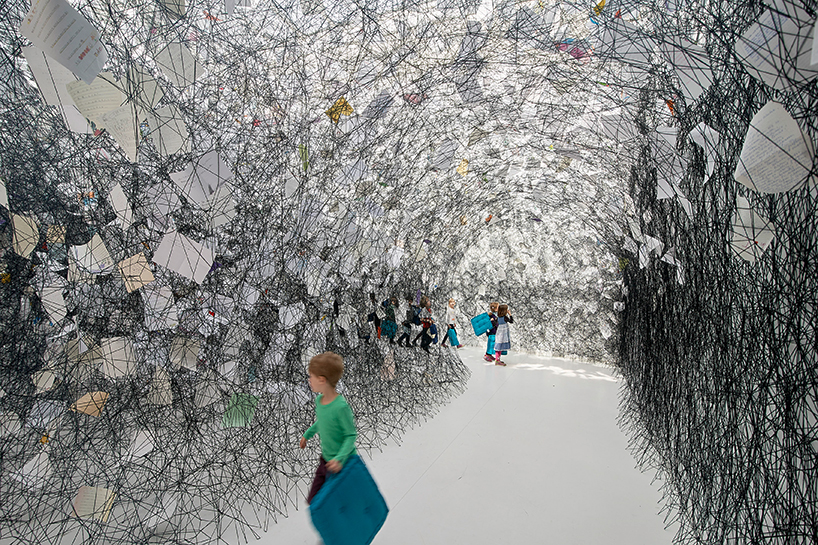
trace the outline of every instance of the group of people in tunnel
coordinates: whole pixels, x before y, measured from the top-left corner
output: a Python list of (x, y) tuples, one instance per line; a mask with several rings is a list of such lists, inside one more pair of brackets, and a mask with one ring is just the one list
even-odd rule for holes
[[(452, 298), (448, 299), (445, 318), (446, 330), (442, 335), (432, 310), (432, 301), (427, 295), (405, 296), (406, 308), (399, 322), (400, 303), (397, 297), (392, 296), (382, 301), (378, 300), (375, 293), (370, 293), (365, 316), (367, 321), (358, 324), (358, 337), (366, 343), (370, 342), (373, 335), (378, 339), (387, 338), (390, 344), (410, 348), (419, 347), (428, 353), (432, 344), (439, 344), (441, 348), (448, 343), (457, 349), (462, 347), (457, 334), (456, 300)], [(506, 365), (501, 358), (511, 347), (509, 324), (514, 322), (507, 304), (491, 302), (487, 313), (491, 323), (491, 328), (487, 333), (487, 343), (485, 360), (500, 366)]]
[[(448, 342), (454, 347), (461, 349), (462, 345), (457, 338), (456, 326), (455, 299), (449, 298), (446, 313), (446, 322), (447, 330), (442, 336), (431, 308), (431, 299), (425, 295), (418, 297), (407, 295), (405, 299), (406, 307), (402, 320), (398, 322), (400, 304), (397, 297), (391, 297), (381, 302), (378, 301), (374, 293), (370, 293), (370, 299), (369, 303), (370, 311), (367, 316), (367, 322), (372, 324), (377, 339), (384, 337), (389, 339), (389, 343), (410, 348), (420, 346), (424, 351), (429, 352), (430, 346), (439, 343), (442, 348)], [(370, 331), (368, 327), (363, 325), (359, 329), (359, 335), (368, 343), (370, 336)], [(421, 328), (412, 339), (413, 330), (416, 326)]]

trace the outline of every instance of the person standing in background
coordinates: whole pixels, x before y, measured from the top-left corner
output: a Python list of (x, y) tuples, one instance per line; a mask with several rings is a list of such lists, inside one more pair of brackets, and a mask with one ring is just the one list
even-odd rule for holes
[(502, 304), (498, 306), (497, 319), (498, 323), (496, 329), (494, 351), (495, 349), (495, 365), (506, 366), (505, 362), (501, 361), (501, 356), (504, 351), (510, 350), (511, 344), (509, 324), (513, 323), (513, 318), (509, 313), (508, 305)]
[(455, 299), (451, 298), (448, 301), (448, 306), (446, 312), (446, 316), (447, 330), (440, 345), (441, 347), (445, 345), (448, 339), (452, 347), (461, 348), (462, 346), (459, 342), (456, 333), (456, 314), (455, 309), (456, 303)]
[(486, 353), (484, 357), (485, 361), (494, 362), (495, 360), (494, 353), (495, 335), (497, 330), (498, 322), (496, 314), (500, 303), (495, 302), (491, 302), (489, 306), (489, 310), (488, 314), (492, 324), (492, 329), (488, 331), (488, 335)]

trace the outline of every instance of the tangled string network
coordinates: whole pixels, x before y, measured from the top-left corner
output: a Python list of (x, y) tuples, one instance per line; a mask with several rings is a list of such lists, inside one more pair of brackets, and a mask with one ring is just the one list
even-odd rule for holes
[(397, 321), (423, 294), (442, 325), (447, 299), (456, 298), (463, 344), (483, 343), (467, 331), (468, 320), (494, 301), (507, 302), (514, 313), (517, 347), (616, 366), (622, 377), (621, 423), (643, 468), (658, 472), (664, 484), (664, 507), (681, 543), (812, 543), (818, 540), (818, 379), (816, 368), (816, 80), (816, 1), (473, 1), (11, 0), (0, 5), (0, 435), (0, 543), (230, 543), (254, 537), (300, 502), (318, 453), (295, 448), (313, 417), (305, 363), (316, 353), (332, 349), (346, 359), (341, 388), (358, 420), (360, 450), (376, 449), (421, 421), (465, 387), (469, 373), (454, 349), (398, 347), (369, 319), (389, 297), (398, 298)]

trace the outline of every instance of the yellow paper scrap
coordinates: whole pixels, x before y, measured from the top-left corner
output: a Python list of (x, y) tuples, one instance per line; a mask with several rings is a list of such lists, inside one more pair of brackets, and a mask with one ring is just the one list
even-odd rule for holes
[(456, 170), (457, 173), (465, 177), (468, 173), (468, 168), (469, 162), (467, 159), (463, 159), (459, 165)]
[(329, 116), (333, 123), (338, 123), (341, 115), (351, 115), (354, 110), (344, 97), (341, 97), (334, 103), (332, 107), (324, 113)]

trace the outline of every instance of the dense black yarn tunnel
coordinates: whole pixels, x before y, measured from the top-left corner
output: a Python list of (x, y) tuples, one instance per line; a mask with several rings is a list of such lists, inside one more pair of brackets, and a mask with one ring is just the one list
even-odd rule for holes
[(465, 388), (470, 373), (454, 351), (395, 347), (366, 320), (376, 304), (394, 295), (401, 303), (428, 295), (440, 323), (449, 297), (457, 299), (464, 344), (479, 344), (466, 325), (493, 300), (513, 307), (517, 347), (614, 366), (622, 378), (620, 423), (642, 468), (662, 477), (665, 513), (678, 525), (677, 543), (813, 543), (818, 541), (818, 386), (816, 326), (818, 263), (815, 166), (818, 53), (812, 54), (817, 2), (804, 0), (517, 1), (123, 0), (9, 0), (0, 7), (0, 493), (0, 543), (212, 543), (255, 537), (302, 498), (316, 452), (294, 448), (313, 417), (305, 366), (312, 355), (329, 349), (343, 355), (347, 369), (340, 387), (358, 418), (360, 450), (376, 449), (424, 420)]

